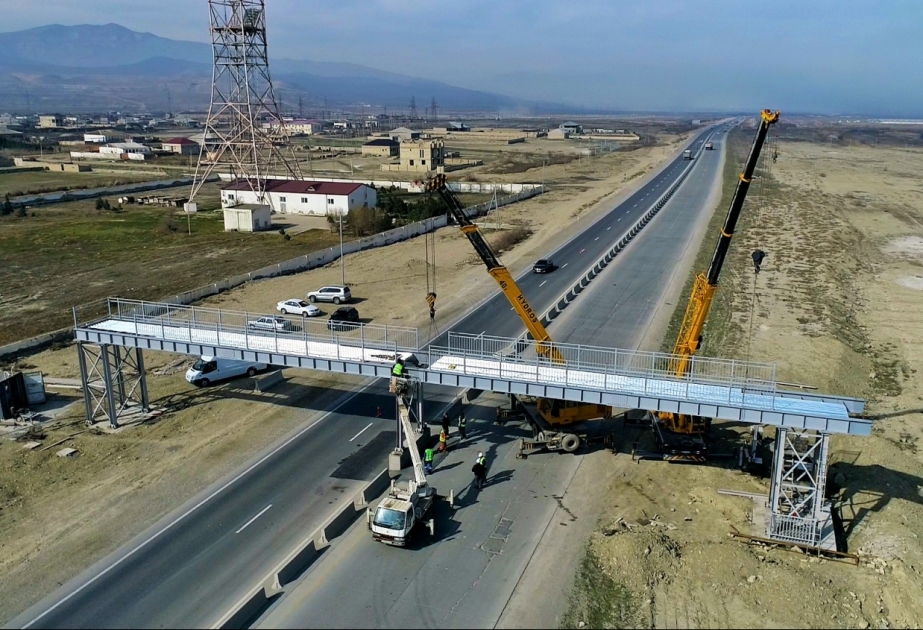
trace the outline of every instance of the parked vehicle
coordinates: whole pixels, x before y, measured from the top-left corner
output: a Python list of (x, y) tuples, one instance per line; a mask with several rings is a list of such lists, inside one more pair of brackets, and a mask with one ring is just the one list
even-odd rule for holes
[(252, 329), (276, 331), (289, 331), (293, 329), (293, 326), (291, 322), (279, 316), (268, 316), (266, 317), (262, 317), (256, 320), (252, 320), (247, 323), (248, 327)]
[(540, 259), (534, 264), (532, 269), (533, 273), (538, 273), (540, 274), (549, 273), (555, 270), (556, 267), (551, 259)]
[(351, 292), (349, 286), (327, 286), (307, 294), (307, 299), (312, 303), (317, 301), (326, 302), (331, 302), (335, 304), (348, 303), (351, 299)]
[(306, 317), (315, 317), (321, 315), (321, 310), (317, 307), (303, 300), (297, 299), (289, 299), (278, 303), (276, 308), (284, 315), (290, 314), (299, 315)]
[(351, 330), (361, 325), (359, 321), (359, 314), (356, 308), (352, 307), (339, 307), (330, 317), (327, 323), (328, 330), (339, 331)]
[(233, 360), (209, 356), (201, 356), (186, 373), (185, 377), (188, 382), (198, 387), (206, 387), (215, 382), (244, 375), (251, 377), (268, 368), (267, 364)]

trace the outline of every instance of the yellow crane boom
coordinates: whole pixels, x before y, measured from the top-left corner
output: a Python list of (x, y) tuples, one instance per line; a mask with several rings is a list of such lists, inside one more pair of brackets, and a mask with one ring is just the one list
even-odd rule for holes
[[(708, 270), (697, 275), (690, 298), (674, 347), (670, 370), (676, 377), (682, 378), (687, 374), (692, 358), (701, 346), (703, 329), (716, 291), (721, 270), (760, 155), (770, 127), (779, 120), (780, 112), (766, 109), (760, 113), (760, 123), (743, 172), (741, 173), (712, 258)], [(669, 431), (688, 434), (705, 432), (705, 421), (696, 417), (665, 412), (660, 414), (660, 420)]]
[(502, 265), (498, 257), (474, 223), (468, 218), (460, 201), (446, 185), (446, 178), (444, 174), (440, 174), (426, 183), (426, 191), (438, 193), (448, 207), (453, 218), (458, 224), (461, 231), (468, 239), (507, 299), (526, 327), (528, 331), (536, 342), (538, 354), (557, 364), (564, 364), (565, 360), (558, 349), (554, 347), (551, 338), (534, 310), (506, 267)]

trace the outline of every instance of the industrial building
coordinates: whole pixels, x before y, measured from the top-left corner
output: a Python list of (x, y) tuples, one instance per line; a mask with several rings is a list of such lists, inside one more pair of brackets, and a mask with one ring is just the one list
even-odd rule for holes
[(103, 134), (93, 133), (85, 133), (83, 137), (83, 142), (87, 144), (104, 144), (110, 141), (109, 137)]
[(379, 138), (370, 141), (364, 144), (361, 149), (363, 155), (370, 155), (384, 157), (394, 157), (399, 155), (400, 143), (389, 138)]
[[(331, 125), (323, 121), (303, 119), (294, 119), (292, 120), (285, 120), (281, 123), (284, 127), (286, 133), (290, 135), (314, 135), (322, 132), (325, 128)], [(277, 128), (281, 125), (277, 120), (266, 125), (271, 128)]]
[(563, 123), (558, 127), (565, 132), (571, 134), (579, 134), (583, 133), (583, 129), (581, 125), (572, 121), (568, 121)]
[(388, 132), (388, 136), (393, 140), (398, 142), (413, 141), (419, 139), (421, 135), (419, 131), (412, 130), (406, 127), (398, 127)]
[(568, 139), (571, 133), (562, 128), (558, 128), (549, 130), (546, 137), (550, 140), (561, 140)]
[(163, 150), (181, 155), (197, 155), (200, 151), (200, 144), (188, 138), (177, 137), (168, 140), (162, 143)]
[(143, 160), (152, 155), (152, 149), (145, 145), (134, 142), (125, 142), (123, 143), (113, 143), (100, 147), (99, 154), (103, 156), (119, 159)]
[[(276, 212), (325, 216), (329, 214), (346, 215), (351, 211), (366, 206), (373, 209), (377, 203), (377, 193), (375, 189), (364, 184), (337, 182), (326, 182), (271, 179), (266, 181), (266, 202)], [(223, 188), (221, 194), (222, 208), (238, 207), (242, 204), (259, 204), (258, 196), (245, 180), (235, 180)]]

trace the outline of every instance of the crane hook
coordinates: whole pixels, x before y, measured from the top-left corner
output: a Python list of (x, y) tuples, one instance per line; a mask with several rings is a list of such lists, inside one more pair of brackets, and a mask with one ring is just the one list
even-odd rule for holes
[(761, 269), (761, 265), (763, 261), (767, 255), (764, 251), (758, 249), (753, 252), (751, 256), (754, 264), (754, 273), (758, 274)]

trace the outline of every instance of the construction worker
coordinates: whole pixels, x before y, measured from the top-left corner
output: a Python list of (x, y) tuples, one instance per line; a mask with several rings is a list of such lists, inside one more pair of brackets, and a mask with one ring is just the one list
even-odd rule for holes
[(481, 458), (479, 458), (472, 467), (472, 471), (475, 477), (474, 482), (477, 489), (480, 490), (486, 485), (486, 466), (482, 462)]
[(461, 413), (458, 420), (458, 426), (460, 437), (462, 440), (466, 439), (466, 419), (464, 413)]
[(443, 415), (441, 423), (443, 432), (448, 436), (450, 427), (450, 421), (447, 413)]
[(398, 357), (392, 368), (392, 380), (391, 392), (397, 394), (403, 394), (406, 388), (404, 363), (402, 358)]
[(444, 430), (440, 432), (439, 439), (438, 452), (447, 452), (447, 435)]
[(479, 451), (478, 456), (476, 461), (482, 465), (485, 469), (486, 471), (486, 465), (487, 463), (486, 458), (483, 453), (484, 452), (480, 452)]
[(433, 448), (426, 448), (424, 452), (424, 471), (426, 474), (430, 474), (434, 472), (434, 456), (435, 454)]

